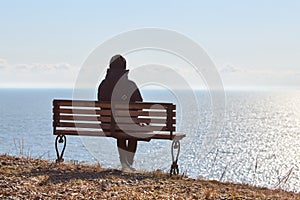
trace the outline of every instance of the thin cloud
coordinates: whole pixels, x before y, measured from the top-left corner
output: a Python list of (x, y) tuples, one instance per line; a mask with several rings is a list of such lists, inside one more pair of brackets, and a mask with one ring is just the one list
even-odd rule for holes
[(13, 69), (18, 71), (19, 70), (25, 71), (29, 69), (29, 66), (25, 64), (19, 64), (17, 65), (11, 66)]
[(299, 87), (300, 83), (300, 69), (294, 68), (295, 69), (290, 68), (282, 69), (262, 68), (244, 67), (236, 67), (232, 65), (227, 65), (219, 70), (224, 86), (230, 88), (236, 88), (234, 87), (241, 88), (258, 88), (289, 87)]
[(67, 63), (59, 63), (53, 66), (56, 70), (67, 70), (73, 68), (73, 66)]
[(34, 63), (32, 64), (19, 64), (11, 66), (15, 71), (19, 71), (20, 70), (25, 71), (29, 71), (32, 73), (38, 73), (52, 71), (63, 71), (74, 70), (79, 69), (79, 68), (68, 63), (64, 63), (46, 64), (38, 63)]
[(226, 65), (226, 66), (221, 68), (219, 71), (221, 74), (229, 74), (234, 73), (245, 72), (245, 70), (234, 66), (230, 64)]
[(1, 58), (0, 59), (0, 69), (3, 69), (7, 67), (7, 65), (8, 65), (6, 60)]
[[(35, 63), (29, 64), (25, 63), (21, 64), (9, 64), (6, 60), (2, 59), (0, 61), (0, 71), (1, 69), (0, 77), (0, 87), (45, 87), (71, 87), (73, 86), (77, 76), (80, 68), (78, 66), (72, 65), (68, 63), (63, 62), (59, 63)], [(4, 66), (6, 70), (1, 70)]]

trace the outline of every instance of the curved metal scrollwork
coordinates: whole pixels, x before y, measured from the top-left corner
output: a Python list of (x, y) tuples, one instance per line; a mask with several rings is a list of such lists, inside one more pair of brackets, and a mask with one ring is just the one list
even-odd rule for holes
[[(172, 163), (170, 171), (170, 175), (178, 175), (179, 173), (179, 171), (178, 164), (177, 164), (180, 151), (180, 144), (179, 140), (174, 140), (171, 147)], [(176, 157), (174, 157), (174, 149), (177, 149), (177, 153)]]
[[(57, 157), (56, 161), (57, 163), (62, 162), (64, 161), (63, 157), (66, 146), (66, 136), (64, 135), (58, 135), (56, 138), (55, 142), (55, 146)], [(63, 147), (60, 154), (60, 151), (59, 153), (58, 147), (58, 143), (63, 143)]]

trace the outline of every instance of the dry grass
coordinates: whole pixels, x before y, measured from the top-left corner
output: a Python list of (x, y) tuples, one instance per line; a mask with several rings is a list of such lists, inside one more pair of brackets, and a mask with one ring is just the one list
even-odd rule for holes
[(101, 199), (300, 199), (300, 195), (293, 193), (280, 190), (273, 190), (246, 185), (229, 183), (224, 183), (216, 181), (208, 181), (197, 179), (193, 179), (182, 176), (173, 176), (160, 172), (150, 172), (126, 173), (113, 169), (102, 169), (100, 164), (93, 166), (80, 164), (76, 165), (69, 163), (65, 163), (59, 164), (43, 160), (27, 158), (21, 158), (4, 155), (0, 155), (0, 185), (1, 189), (0, 194), (0, 199)]

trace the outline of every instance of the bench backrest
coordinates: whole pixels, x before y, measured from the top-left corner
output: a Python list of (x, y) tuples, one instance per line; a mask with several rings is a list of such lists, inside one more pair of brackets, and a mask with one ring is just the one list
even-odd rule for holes
[(166, 138), (160, 138), (163, 139), (171, 139), (172, 135), (176, 128), (176, 106), (171, 103), (144, 102), (125, 104), (112, 104), (108, 102), (88, 101), (76, 100), (53, 100), (53, 125), (54, 135), (72, 135), (109, 136), (118, 138), (123, 137), (139, 137), (142, 133), (151, 132), (166, 133)]

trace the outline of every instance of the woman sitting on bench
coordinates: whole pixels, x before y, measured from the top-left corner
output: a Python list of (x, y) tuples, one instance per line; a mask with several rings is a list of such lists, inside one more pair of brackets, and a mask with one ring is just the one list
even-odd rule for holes
[[(120, 55), (116, 55), (111, 58), (108, 70), (105, 79), (101, 83), (98, 88), (98, 101), (121, 102), (127, 103), (132, 102), (142, 102), (143, 100), (140, 92), (138, 88), (134, 82), (129, 80), (128, 75), (129, 70), (126, 70), (126, 62), (125, 58)], [(120, 161), (122, 166), (122, 171), (133, 171), (132, 165), (134, 161), (134, 156), (137, 149), (137, 139), (117, 139), (117, 143)], [(111, 131), (104, 128), (103, 129), (104, 132), (109, 132)], [(120, 88), (115, 88), (116, 85), (123, 87)]]

